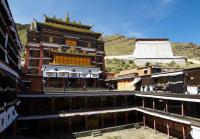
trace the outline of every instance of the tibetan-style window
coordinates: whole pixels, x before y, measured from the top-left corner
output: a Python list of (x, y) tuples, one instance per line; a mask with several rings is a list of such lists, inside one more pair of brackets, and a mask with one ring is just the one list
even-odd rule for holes
[(77, 41), (73, 39), (66, 39), (65, 42), (66, 45), (69, 46), (77, 46)]
[(53, 37), (49, 37), (49, 43), (53, 43)]

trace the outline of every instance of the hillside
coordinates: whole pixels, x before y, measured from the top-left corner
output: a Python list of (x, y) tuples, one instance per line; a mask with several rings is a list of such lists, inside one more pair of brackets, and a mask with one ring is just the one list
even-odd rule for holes
[(22, 24), (16, 23), (16, 25), (20, 39), (23, 45), (25, 46), (27, 42), (27, 31), (28, 25), (27, 24), (23, 25)]
[(133, 50), (134, 50), (135, 42), (135, 38), (126, 38), (125, 36), (119, 35), (114, 35), (112, 36), (105, 36), (104, 35), (103, 40), (105, 43), (105, 51), (107, 56), (116, 55), (125, 55), (132, 54)]

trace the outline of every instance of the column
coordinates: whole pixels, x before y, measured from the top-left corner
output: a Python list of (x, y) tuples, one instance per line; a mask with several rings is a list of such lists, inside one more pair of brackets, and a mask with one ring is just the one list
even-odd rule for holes
[(167, 133), (169, 139), (170, 137), (170, 133), (169, 126), (169, 122), (167, 120)]
[(138, 112), (136, 110), (135, 113), (136, 121), (134, 122), (138, 122)]
[(181, 115), (184, 116), (185, 116), (184, 106), (184, 102), (181, 102)]
[(114, 105), (113, 103), (115, 109), (116, 105), (116, 97), (114, 95), (113, 97)]
[(104, 98), (104, 96), (101, 96), (101, 108), (105, 107), (104, 106), (103, 104)]
[(168, 114), (168, 101), (167, 99), (165, 103), (166, 105), (166, 111)]
[(146, 118), (144, 113), (143, 115), (143, 123), (145, 129), (146, 127)]
[(55, 106), (55, 101), (53, 97), (51, 99), (51, 112), (54, 112)]
[(93, 79), (93, 87), (97, 87), (97, 81), (96, 80), (98, 79)]
[(38, 69), (39, 67), (38, 71), (38, 75), (42, 75), (42, 69), (43, 63), (44, 53), (44, 49), (41, 45), (40, 48), (40, 56), (39, 65)]
[(50, 124), (51, 124), (50, 129), (51, 127), (50, 132), (52, 136), (54, 133), (54, 121), (55, 120), (51, 119)]
[(117, 123), (117, 117), (116, 119), (117, 113), (114, 113), (114, 124), (116, 127)]
[(101, 114), (101, 127), (104, 128), (104, 116), (105, 115)]
[(183, 139), (186, 139), (186, 128), (184, 124), (182, 127), (183, 137)]
[(87, 95), (85, 98), (85, 109), (87, 109)]
[(71, 107), (72, 99), (73, 98), (69, 97), (69, 110), (71, 110)]
[(155, 110), (155, 99), (153, 97), (153, 110)]
[(128, 112), (125, 112), (126, 122), (127, 125), (128, 123)]
[(143, 96), (142, 101), (142, 105), (144, 109), (145, 106), (145, 101)]
[(85, 128), (87, 131), (88, 127), (88, 118), (89, 117), (85, 116)]
[(25, 65), (24, 67), (25, 73), (28, 73), (28, 69), (30, 62), (29, 57), (30, 59), (30, 47), (27, 47), (26, 50)]
[(154, 125), (154, 132), (156, 132), (156, 123), (155, 116), (153, 121)]
[(128, 105), (127, 100), (127, 96), (125, 96), (125, 104), (126, 108)]
[(72, 128), (70, 127), (72, 127), (71, 122), (71, 118), (69, 118), (69, 124), (68, 122), (69, 126), (69, 131), (70, 133)]
[[(17, 127), (17, 121), (15, 121), (15, 123), (13, 125), (13, 133), (12, 133), (14, 137), (16, 135)], [(0, 138), (1, 139), (1, 136)]]

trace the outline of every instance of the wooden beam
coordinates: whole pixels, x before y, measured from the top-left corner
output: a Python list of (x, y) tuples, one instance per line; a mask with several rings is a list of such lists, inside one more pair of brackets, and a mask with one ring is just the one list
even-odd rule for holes
[(126, 108), (128, 105), (127, 100), (127, 96), (125, 96), (125, 104)]
[(144, 113), (143, 115), (143, 124), (146, 129), (146, 118)]
[(166, 109), (167, 114), (168, 112), (168, 100), (166, 100), (165, 103), (166, 107), (165, 105)]
[(128, 123), (128, 112), (125, 112), (126, 122), (127, 125)]
[(71, 118), (69, 118), (68, 127), (69, 125), (69, 132), (73, 131), (70, 129), (72, 129)]
[(143, 96), (142, 101), (142, 105), (144, 109), (145, 106), (145, 101)]
[(116, 127), (117, 123), (117, 113), (114, 113), (114, 124)]
[(51, 104), (51, 112), (54, 112), (55, 108), (55, 101), (53, 96), (51, 100), (52, 101)]
[(181, 105), (181, 115), (184, 116), (185, 116), (184, 103), (182, 100)]
[(101, 108), (105, 107), (104, 106), (103, 104), (104, 98), (104, 96), (101, 96)]
[(88, 99), (86, 95), (85, 100), (85, 109), (87, 109), (87, 104), (88, 100), (87, 102)]
[(101, 114), (101, 127), (104, 128), (104, 114)]
[(154, 125), (154, 132), (156, 132), (156, 121), (155, 116), (153, 121)]
[(87, 131), (88, 127), (88, 118), (89, 117), (85, 116), (85, 128)]
[(155, 110), (155, 99), (153, 97), (153, 110)]
[(183, 139), (186, 139), (186, 128), (184, 124), (182, 127)]
[(114, 95), (113, 98), (114, 104), (113, 104), (115, 108), (116, 106), (116, 97)]
[(54, 133), (54, 120), (52, 119), (51, 118), (50, 125), (51, 123), (50, 130), (51, 135), (55, 134)]
[(167, 135), (169, 139), (170, 137), (170, 133), (169, 126), (169, 122), (167, 120)]
[[(17, 127), (17, 121), (15, 121), (13, 125), (13, 133), (12, 133), (14, 137), (16, 135)], [(1, 139), (1, 136), (0, 138)]]
[(72, 99), (73, 98), (69, 97), (69, 110), (71, 110), (71, 107)]

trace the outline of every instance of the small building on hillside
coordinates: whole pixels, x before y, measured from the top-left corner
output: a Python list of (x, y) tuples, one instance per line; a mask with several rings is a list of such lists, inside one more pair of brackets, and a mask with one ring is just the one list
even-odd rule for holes
[[(107, 78), (107, 82), (114, 85), (114, 89), (121, 90), (137, 90), (140, 88), (136, 88), (139, 86), (141, 79), (141, 76), (148, 76), (152, 74), (153, 73), (158, 73), (162, 71), (163, 69), (159, 68), (161, 67), (153, 66), (149, 66), (145, 67), (135, 68), (133, 69), (121, 71), (119, 74), (117, 74), (111, 78)], [(137, 87), (136, 85), (137, 83)]]
[(174, 56), (169, 39), (155, 38), (156, 39), (150, 38), (144, 38), (140, 39), (136, 39), (135, 48), (133, 55), (134, 61), (136, 65), (144, 65), (147, 63), (169, 63), (173, 61), (178, 64), (185, 64), (186, 62), (186, 58), (181, 56)]

